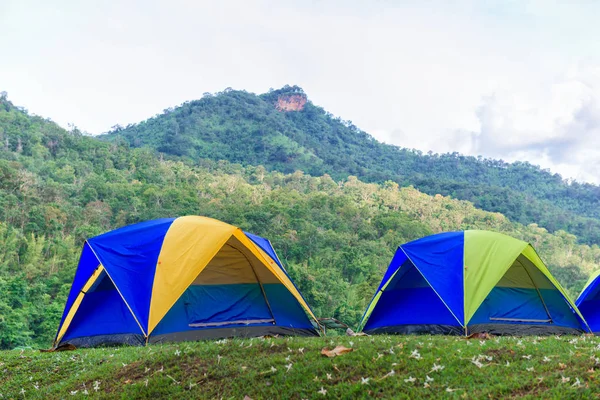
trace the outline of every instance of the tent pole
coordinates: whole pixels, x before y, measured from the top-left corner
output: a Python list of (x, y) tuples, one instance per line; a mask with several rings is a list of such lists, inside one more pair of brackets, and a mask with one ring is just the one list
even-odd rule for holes
[(246, 254), (235, 247), (229, 244), (229, 246), (233, 248), (242, 254), (247, 261), (251, 268), (258, 284), (259, 284), (262, 293), (270, 313), (273, 320), (273, 324), (276, 324), (276, 320), (273, 313), (269, 302), (265, 291), (262, 283), (259, 279), (257, 274), (252, 263), (246, 255)]
[(527, 274), (535, 288), (538, 295), (543, 305), (548, 317), (550, 321), (550, 323), (553, 323), (553, 320), (548, 308), (544, 300), (538, 287), (534, 281), (526, 266), (524, 264), (517, 260), (525, 270)]

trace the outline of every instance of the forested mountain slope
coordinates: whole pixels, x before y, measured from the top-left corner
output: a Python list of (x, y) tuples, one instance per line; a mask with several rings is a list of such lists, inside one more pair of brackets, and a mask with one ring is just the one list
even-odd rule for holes
[(298, 170), (316, 176), (327, 173), (335, 179), (342, 179), (353, 174), (363, 181), (381, 183), (391, 179), (403, 186), (412, 185), (424, 193), (446, 195), (473, 202), (476, 207), (505, 214), (510, 219), (524, 224), (537, 223), (552, 232), (561, 229), (577, 235), (580, 241), (590, 244), (600, 243), (600, 187), (591, 184), (567, 183), (559, 176), (525, 162), (507, 163), (502, 161), (451, 154), (427, 154), (380, 143), (348, 121), (343, 121), (310, 102), (299, 87), (286, 87), (260, 95), (230, 90), (213, 95), (207, 94), (200, 100), (188, 102), (146, 121), (124, 128), (118, 127), (101, 138), (114, 141), (123, 138), (134, 147), (147, 146), (175, 156), (184, 156), (198, 163), (201, 159), (224, 160), (245, 165), (264, 165), (267, 169), (289, 173)]
[(0, 98), (0, 349), (24, 345), (49, 346), (55, 333), (83, 243), (86, 238), (120, 226), (149, 219), (185, 215), (205, 215), (225, 221), (271, 239), (284, 263), (317, 315), (336, 317), (351, 324), (357, 322), (398, 245), (434, 232), (474, 228), (489, 229), (506, 233), (532, 243), (557, 277), (573, 295), (581, 289), (588, 275), (600, 262), (600, 247), (577, 244), (576, 236), (561, 231), (551, 234), (536, 225), (515, 224), (501, 214), (481, 211), (468, 202), (441, 196), (428, 196), (411, 187), (402, 188), (390, 180), (381, 184), (365, 183), (351, 175), (335, 181), (330, 175), (310, 176), (298, 171), (290, 174), (266, 171), (264, 167), (244, 166), (223, 161), (205, 161), (201, 165), (165, 159), (151, 149), (130, 149), (128, 145), (104, 142), (75, 131), (65, 131), (52, 122), (28, 114)]

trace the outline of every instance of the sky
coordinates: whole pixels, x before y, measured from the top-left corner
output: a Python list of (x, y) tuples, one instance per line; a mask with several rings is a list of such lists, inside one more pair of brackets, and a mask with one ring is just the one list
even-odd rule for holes
[(600, 24), (596, 23), (600, 10), (599, 1), (507, 0), (502, 1), (448, 0), (393, 1), (389, 0), (220, 1), (180, 0), (156, 1), (0, 0), (0, 88), (16, 104), (67, 127), (70, 123), (91, 134), (106, 132), (113, 126), (139, 122), (183, 102), (230, 87), (260, 93), (289, 84), (301, 86), (313, 103), (358, 126), (382, 142), (429, 152), (456, 152), (512, 161), (528, 161), (570, 179), (600, 184)]

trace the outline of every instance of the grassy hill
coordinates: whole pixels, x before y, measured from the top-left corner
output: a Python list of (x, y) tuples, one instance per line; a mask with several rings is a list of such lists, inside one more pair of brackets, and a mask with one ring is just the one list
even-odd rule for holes
[[(292, 338), (245, 339), (170, 344), (145, 347), (102, 348), (58, 353), (40, 353), (32, 350), (0, 352), (0, 398), (58, 399), (63, 398), (163, 398), (244, 399), (283, 398), (287, 399), (360, 398), (589, 398), (597, 395), (600, 339), (588, 336), (572, 337), (533, 337), (523, 338), (499, 337), (488, 340), (470, 340), (458, 337), (430, 336), (376, 336), (372, 337)], [(320, 354), (322, 348), (332, 348), (340, 344), (355, 351), (328, 359)]]
[(198, 162), (203, 159), (223, 160), (244, 165), (261, 165), (269, 169), (289, 173), (299, 170), (314, 176), (328, 174), (337, 180), (354, 174), (363, 181), (381, 183), (391, 180), (403, 186), (412, 185), (421, 191), (431, 195), (440, 194), (473, 202), (477, 208), (502, 213), (514, 221), (525, 224), (536, 223), (552, 232), (562, 229), (578, 236), (580, 241), (590, 244), (600, 243), (600, 187), (590, 184), (568, 183), (559, 176), (525, 162), (507, 163), (502, 161), (465, 156), (458, 154), (429, 154), (380, 143), (350, 122), (337, 118), (309, 101), (302, 88), (287, 86), (261, 95), (229, 89), (217, 94), (206, 94), (202, 99), (185, 103), (147, 120), (124, 128), (120, 127), (103, 136), (104, 140), (114, 141), (123, 140), (135, 147), (147, 146), (164, 153)]
[(107, 142), (83, 135), (76, 130), (66, 131), (50, 121), (29, 115), (3, 98), (0, 105), (0, 184), (0, 349), (11, 349), (20, 346), (48, 347), (54, 338), (84, 239), (120, 226), (150, 219), (186, 215), (203, 215), (219, 219), (271, 239), (287, 269), (318, 316), (337, 318), (355, 327), (377, 286), (396, 248), (401, 244), (436, 232), (465, 229), (487, 229), (505, 233), (532, 243), (557, 278), (573, 296), (581, 289), (590, 272), (600, 264), (600, 247), (578, 244), (577, 237), (564, 231), (549, 232), (536, 224), (524, 225), (510, 220), (505, 215), (478, 210), (472, 203), (438, 195), (430, 196), (412, 187), (401, 187), (390, 180), (380, 184), (363, 182), (354, 175), (335, 180), (329, 175), (311, 176), (298, 171), (288, 174), (267, 171), (264, 167), (244, 166), (224, 161), (204, 160), (200, 165), (182, 160), (170, 160), (148, 148), (130, 148), (127, 144)]

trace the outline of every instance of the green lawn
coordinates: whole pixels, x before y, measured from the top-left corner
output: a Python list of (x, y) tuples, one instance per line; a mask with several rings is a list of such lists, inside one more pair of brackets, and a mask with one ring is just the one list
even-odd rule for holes
[[(376, 336), (364, 337), (241, 339), (206, 342), (191, 342), (143, 347), (104, 348), (53, 353), (42, 353), (33, 350), (0, 352), (0, 398), (79, 398), (83, 397), (118, 398), (204, 398), (243, 399), (246, 395), (253, 399), (354, 398), (419, 398), (423, 397), (492, 398), (532, 397), (565, 398), (598, 397), (600, 390), (596, 368), (600, 368), (600, 338), (588, 336), (572, 337), (531, 337), (521, 338), (503, 337), (486, 340), (436, 336)], [(332, 348), (338, 345), (350, 347), (355, 351), (328, 359), (320, 354), (322, 347)]]

